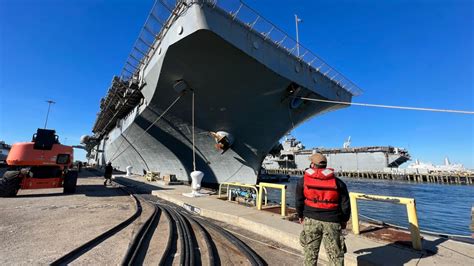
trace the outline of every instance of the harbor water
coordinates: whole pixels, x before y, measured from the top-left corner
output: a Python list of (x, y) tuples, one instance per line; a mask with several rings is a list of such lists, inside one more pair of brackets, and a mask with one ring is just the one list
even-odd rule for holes
[[(347, 185), (350, 192), (356, 192), (376, 195), (393, 196), (415, 198), (419, 223), (421, 230), (425, 230), (447, 234), (452, 234), (470, 236), (471, 208), (474, 203), (474, 186), (411, 183), (398, 181), (389, 181), (345, 178), (341, 178)], [(408, 227), (408, 219), (405, 205), (382, 202), (377, 202), (362, 200), (358, 200), (359, 214), (381, 221), (399, 226)], [(287, 202), (291, 207), (295, 206), (294, 195), (297, 181), (300, 177), (291, 177), (289, 181), (281, 184), (287, 184)], [(279, 192), (274, 190), (268, 193), (270, 200), (279, 200)]]

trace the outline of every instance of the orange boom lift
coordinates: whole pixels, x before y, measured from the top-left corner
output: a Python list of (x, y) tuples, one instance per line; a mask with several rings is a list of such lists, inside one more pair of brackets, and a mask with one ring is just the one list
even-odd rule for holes
[(60, 144), (59, 139), (54, 130), (46, 129), (38, 129), (36, 134), (34, 134), (31, 142), (25, 142), (13, 144), (7, 158), (8, 171), (3, 176), (0, 180), (0, 197), (12, 197), (16, 195), (20, 189), (64, 188), (64, 193), (74, 193), (76, 188), (78, 173), (72, 169), (73, 157), (73, 147)]

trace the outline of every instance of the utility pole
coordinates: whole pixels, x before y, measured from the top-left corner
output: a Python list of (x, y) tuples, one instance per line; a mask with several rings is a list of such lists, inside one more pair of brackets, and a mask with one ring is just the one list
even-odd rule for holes
[(46, 118), (44, 128), (45, 130), (47, 125), (50, 109), (52, 103), (53, 104), (57, 103), (51, 100), (47, 100), (46, 102), (48, 103), (48, 109)]
[(300, 54), (299, 47), (299, 38), (298, 23), (303, 21), (301, 20), (303, 19), (300, 19), (295, 13), (295, 19), (296, 35), (296, 42), (297, 54), (298, 58)]

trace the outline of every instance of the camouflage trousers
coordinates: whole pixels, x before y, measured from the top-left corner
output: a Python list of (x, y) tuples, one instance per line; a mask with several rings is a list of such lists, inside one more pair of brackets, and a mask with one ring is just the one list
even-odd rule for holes
[(317, 265), (318, 256), (321, 242), (323, 242), (330, 265), (344, 265), (344, 256), (345, 250), (344, 237), (341, 232), (341, 225), (338, 223), (320, 221), (305, 217), (304, 220), (304, 228), (300, 235), (300, 242), (304, 249), (304, 266), (312, 266)]

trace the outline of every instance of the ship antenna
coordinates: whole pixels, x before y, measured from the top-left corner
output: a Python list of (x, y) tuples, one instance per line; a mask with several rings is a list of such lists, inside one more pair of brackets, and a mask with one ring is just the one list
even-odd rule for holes
[(299, 43), (299, 38), (298, 23), (303, 21), (301, 20), (303, 19), (299, 18), (295, 13), (295, 19), (296, 35), (296, 46), (297, 54), (298, 58), (300, 54)]
[(48, 103), (48, 109), (45, 121), (44, 129), (46, 129), (49, 116), (51, 104), (53, 104), (57, 103), (51, 100), (47, 100), (46, 102)]

